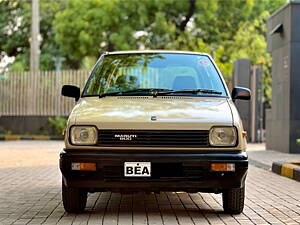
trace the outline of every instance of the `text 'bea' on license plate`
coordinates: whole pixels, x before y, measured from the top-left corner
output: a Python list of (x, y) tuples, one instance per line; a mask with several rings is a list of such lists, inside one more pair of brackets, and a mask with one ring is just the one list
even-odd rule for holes
[(124, 162), (124, 176), (127, 177), (150, 177), (151, 175), (151, 162)]

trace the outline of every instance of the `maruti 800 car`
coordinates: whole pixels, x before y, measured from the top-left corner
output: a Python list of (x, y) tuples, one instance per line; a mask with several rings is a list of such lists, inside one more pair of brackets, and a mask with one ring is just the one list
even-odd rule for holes
[(88, 193), (108, 191), (124, 193), (144, 192), (183, 191), (188, 193), (203, 192), (222, 193), (224, 211), (228, 213), (241, 213), (244, 205), (245, 189), (245, 181), (248, 168), (248, 160), (246, 152), (246, 134), (234, 103), (236, 99), (250, 99), (250, 89), (235, 87), (230, 94), (222, 76), (213, 60), (208, 54), (193, 52), (171, 51), (125, 51), (123, 52), (107, 52), (100, 57), (93, 69), (82, 91), (77, 86), (63, 85), (62, 95), (75, 98), (76, 104), (69, 117), (65, 137), (65, 147), (60, 154), (60, 167), (62, 174), (62, 193), (64, 209), (68, 212), (79, 212), (85, 209)]

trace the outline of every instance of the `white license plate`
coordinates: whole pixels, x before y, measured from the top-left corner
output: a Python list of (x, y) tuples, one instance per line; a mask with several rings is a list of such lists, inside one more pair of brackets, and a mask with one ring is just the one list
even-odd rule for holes
[(151, 162), (125, 162), (124, 165), (124, 176), (127, 177), (150, 177), (151, 175)]

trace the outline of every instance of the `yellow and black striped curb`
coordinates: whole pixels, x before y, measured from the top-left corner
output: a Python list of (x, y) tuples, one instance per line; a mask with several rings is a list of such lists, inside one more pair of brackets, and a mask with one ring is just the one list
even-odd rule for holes
[(62, 136), (27, 136), (11, 135), (0, 135), (0, 141), (5, 141), (22, 140), (62, 140), (65, 138)]
[(273, 172), (278, 174), (295, 180), (300, 181), (300, 161), (296, 162), (273, 162), (272, 166), (272, 170)]

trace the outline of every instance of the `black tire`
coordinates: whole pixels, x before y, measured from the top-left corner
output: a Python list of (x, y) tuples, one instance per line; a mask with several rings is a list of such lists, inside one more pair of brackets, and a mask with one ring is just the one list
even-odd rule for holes
[(82, 212), (85, 208), (87, 200), (87, 192), (83, 190), (76, 188), (72, 188), (68, 187), (65, 185), (63, 179), (62, 181), (62, 193), (63, 205), (66, 212), (73, 213), (77, 213)]
[(245, 191), (245, 187), (242, 188), (230, 189), (223, 192), (222, 196), (223, 202), (223, 207), (225, 212), (227, 213), (234, 214), (238, 214), (242, 213), (244, 206)]

